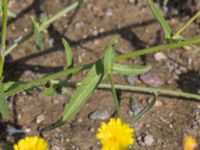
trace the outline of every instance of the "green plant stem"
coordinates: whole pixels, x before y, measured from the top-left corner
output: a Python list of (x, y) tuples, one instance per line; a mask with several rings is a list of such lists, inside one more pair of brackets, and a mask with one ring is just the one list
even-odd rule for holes
[(175, 39), (179, 38), (180, 34), (191, 24), (195, 21), (193, 20), (196, 20), (200, 15), (200, 11), (196, 13), (184, 26), (176, 32), (172, 38)]
[[(123, 85), (115, 84), (115, 89), (119, 90), (130, 91), (138, 92), (142, 93), (146, 93), (158, 95), (169, 96), (180, 97), (184, 98), (200, 100), (200, 95), (188, 93), (186, 92), (171, 90), (169, 90), (157, 88), (143, 87), (137, 86)], [(74, 83), (76, 82), (67, 82), (62, 84), (65, 86), (80, 86), (81, 83), (80, 82)], [(98, 88), (103, 89), (110, 89), (111, 87), (111, 85), (110, 84), (102, 83), (100, 84), (99, 84)]]
[(2, 78), (3, 70), (4, 66), (5, 52), (6, 44), (6, 40), (7, 24), (7, 18), (8, 20), (7, 11), (8, 11), (7, 4), (7, 0), (3, 0), (3, 19), (2, 34), (1, 47), (0, 58), (1, 56), (0, 60), (1, 58), (0, 69), (0, 78)]
[[(48, 24), (49, 25), (58, 19), (63, 16), (67, 13), (68, 13), (73, 10), (77, 7), (78, 7), (81, 2), (79, 1), (81, 0), (78, 0), (66, 8), (56, 14), (52, 17), (48, 19), (48, 20), (41, 24), (41, 25), (39, 29), (41, 31), (42, 31), (47, 28), (48, 28)], [(33, 36), (33, 29), (27, 33), (28, 34), (24, 36), (21, 40), (16, 43), (12, 45), (6, 50), (5, 55), (6, 56), (14, 50), (15, 48), (19, 46), (31, 37)]]
[[(171, 96), (180, 97), (191, 99), (193, 99), (200, 100), (200, 95), (188, 93), (186, 92), (177, 91), (173, 90), (169, 90), (157, 88), (142, 87), (136, 86), (123, 85), (119, 85), (115, 84), (115, 88), (121, 90), (132, 91), (146, 93), (155, 94), (159, 93), (159, 95)], [(104, 88), (108, 89), (111, 88), (109, 84), (101, 84), (100, 83), (99, 88)]]
[(115, 60), (116, 61), (124, 60), (130, 58), (143, 55), (148, 54), (155, 52), (162, 51), (167, 49), (171, 49), (183, 47), (183, 46), (196, 44), (200, 43), (200, 35), (199, 37), (188, 40), (175, 42), (173, 43), (168, 44), (164, 44), (157, 46), (144, 49), (140, 50), (138, 50), (135, 52), (133, 52), (121, 55), (116, 57)]
[(119, 101), (117, 97), (115, 86), (112, 79), (112, 77), (109, 73), (108, 77), (110, 82), (110, 86), (112, 91), (112, 95), (114, 100), (115, 106), (117, 113), (118, 117), (119, 117), (123, 120), (120, 107)]
[[(34, 86), (36, 86), (42, 83), (46, 82), (50, 80), (56, 79), (60, 77), (65, 76), (69, 74), (72, 74), (85, 69), (88, 69), (94, 64), (92, 63), (88, 64), (87, 64), (80, 66), (76, 66), (76, 67), (65, 70), (52, 74), (45, 76), (39, 79), (37, 79), (33, 81), (19, 87), (14, 90), (9, 90), (11, 91), (5, 93), (7, 94), (5, 95), (10, 96), (24, 90), (26, 90)], [(154, 52), (161, 51), (170, 48), (176, 48), (192, 44), (195, 44), (200, 43), (200, 36), (199, 38), (195, 38), (190, 40), (185, 41), (181, 41), (176, 44), (177, 43), (165, 44), (159, 46), (146, 49), (130, 53), (118, 56), (115, 59), (115, 61), (118, 61), (137, 56), (139, 56), (147, 54)], [(200, 99), (200, 98), (198, 95), (197, 97), (192, 94), (189, 94), (189, 93), (185, 95), (183, 94), (181, 97), (191, 98)], [(173, 91), (169, 93), (165, 93), (168, 91), (163, 91), (160, 93), (168, 94), (174, 96), (176, 96), (176, 91)], [(150, 89), (148, 89), (150, 88), (146, 89), (151, 91), (151, 87)], [(153, 90), (152, 92), (157, 89), (152, 89)], [(127, 86), (123, 86), (124, 88)], [(134, 89), (137, 90), (137, 88)], [(150, 92), (146, 91), (147, 92), (149, 93)], [(138, 90), (140, 90), (139, 88)], [(145, 89), (144, 90), (145, 92)]]
[(61, 77), (74, 73), (88, 68), (91, 68), (93, 64), (85, 64), (87, 65), (80, 66), (65, 70), (49, 75), (43, 77), (39, 79), (37, 79), (31, 82), (19, 85), (18, 87), (14, 89), (7, 92), (6, 91), (6, 96), (8, 97), (22, 91), (29, 89), (33, 87), (42, 84), (40, 83), (44, 83), (51, 80), (60, 78)]
[[(159, 93), (159, 95), (172, 96), (185, 98), (192, 99), (200, 100), (200, 95), (194, 94), (189, 93), (180, 91), (170, 90), (163, 89), (157, 88), (141, 87), (137, 86), (121, 85), (115, 84), (115, 88), (119, 90), (131, 91), (144, 93), (155, 94)], [(42, 83), (44, 83), (50, 80), (56, 79), (60, 77), (65, 76), (69, 74), (77, 72), (91, 67), (93, 65), (91, 64), (87, 64), (87, 66), (75, 67), (71, 69), (62, 71), (51, 75), (46, 76), (28, 83), (27, 84), (23, 84), (20, 86), (14, 89), (7, 92), (6, 93), (6, 97), (11, 96), (15, 94), (24, 90), (30, 89), (31, 87), (36, 86)], [(72, 82), (66, 82), (62, 84), (65, 86), (80, 86), (81, 83), (77, 82), (78, 83)], [(100, 84), (99, 84), (98, 88), (105, 89), (110, 89), (112, 85), (108, 84), (102, 83)]]

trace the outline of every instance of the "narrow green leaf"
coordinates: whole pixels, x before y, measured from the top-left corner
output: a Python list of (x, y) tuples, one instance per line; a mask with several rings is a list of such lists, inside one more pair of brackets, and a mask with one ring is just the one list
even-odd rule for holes
[(62, 42), (64, 46), (65, 50), (65, 53), (67, 61), (67, 67), (69, 68), (73, 66), (73, 57), (72, 50), (68, 42), (63, 38), (62, 37)]
[(87, 75), (82, 82), (80, 86), (76, 91), (74, 95), (71, 99), (68, 105), (66, 106), (62, 115), (63, 115), (63, 119), (62, 120), (66, 122), (70, 120), (74, 115), (80, 111), (81, 107), (85, 104), (89, 97), (94, 91), (95, 90), (102, 79), (103, 75), (103, 68), (102, 63), (101, 61), (97, 61), (93, 66)]
[(145, 109), (143, 109), (135, 116), (134, 117), (131, 121), (131, 124), (133, 124), (140, 120), (142, 117), (152, 109), (156, 101), (158, 95), (156, 94), (155, 94), (150, 103), (145, 107), (143, 108)]
[(142, 74), (147, 72), (152, 68), (149, 66), (130, 66), (126, 65), (114, 64), (113, 67), (113, 71), (117, 73), (119, 73), (123, 75), (137, 75)]
[(65, 124), (66, 122), (61, 119), (59, 119), (59, 120), (52, 124), (45, 127), (40, 130), (41, 133), (46, 132), (50, 130), (52, 130), (61, 126)]
[(10, 82), (4, 83), (4, 91), (6, 92), (14, 89), (21, 85), (24, 85), (24, 83), (18, 82), (8, 81)]
[(107, 74), (111, 74), (112, 72), (114, 59), (115, 55), (115, 51), (116, 51), (114, 47), (114, 44), (118, 43), (119, 39), (119, 36), (113, 36), (112, 40), (110, 41), (106, 48), (106, 50), (104, 58), (104, 73)]
[(169, 25), (161, 13), (161, 12), (157, 7), (152, 0), (148, 0), (148, 2), (153, 13), (156, 18), (160, 24), (165, 34), (165, 38), (166, 40), (171, 38), (172, 34), (172, 33), (171, 29)]
[(40, 33), (39, 23), (37, 22), (36, 21), (32, 16), (31, 19), (32, 20), (34, 33), (33, 34), (34, 41), (36, 45), (36, 49), (39, 50), (43, 49), (44, 45), (44, 38), (41, 32)]
[(172, 39), (178, 40), (182, 40), (185, 39), (181, 34), (184, 30), (192, 24), (200, 15), (200, 11), (198, 11), (194, 16), (190, 18), (188, 22), (185, 24), (184, 25), (184, 26), (179, 29), (173, 36)]
[(8, 119), (9, 115), (8, 107), (8, 103), (6, 97), (6, 95), (4, 91), (4, 84), (2, 83), (0, 83), (0, 111), (4, 119)]

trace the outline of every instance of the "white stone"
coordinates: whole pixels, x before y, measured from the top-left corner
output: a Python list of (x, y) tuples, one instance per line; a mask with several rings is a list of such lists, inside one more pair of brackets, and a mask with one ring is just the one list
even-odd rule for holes
[(144, 138), (144, 141), (145, 145), (150, 146), (153, 144), (154, 140), (153, 136), (151, 134), (147, 134)]
[(160, 61), (168, 59), (167, 58), (164, 53), (160, 52), (158, 52), (154, 54), (154, 57), (156, 61)]
[(44, 121), (45, 118), (43, 114), (41, 114), (37, 116), (36, 119), (36, 123), (38, 124)]

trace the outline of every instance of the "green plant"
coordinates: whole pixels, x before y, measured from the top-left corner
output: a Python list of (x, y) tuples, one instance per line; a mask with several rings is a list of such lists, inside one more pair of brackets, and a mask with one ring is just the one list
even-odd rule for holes
[[(156, 52), (165, 50), (170, 49), (182, 47), (188, 45), (192, 45), (200, 43), (200, 36), (192, 39), (186, 39), (181, 36), (181, 32), (193, 22), (199, 15), (199, 13), (189, 20), (189, 22), (174, 35), (169, 25), (157, 7), (152, 1), (153, 0), (148, 0), (150, 6), (156, 18), (160, 24), (165, 34), (166, 43), (157, 46), (144, 49), (126, 54), (115, 56), (115, 46), (119, 40), (119, 36), (114, 36), (107, 46), (105, 52), (104, 58), (88, 64), (84, 64), (80, 66), (73, 66), (73, 55), (70, 47), (67, 41), (62, 39), (67, 59), (67, 69), (59, 72), (47, 75), (43, 77), (27, 83), (15, 82), (3, 82), (3, 67), (6, 56), (28, 39), (33, 36), (37, 47), (40, 49), (43, 47), (43, 40), (42, 31), (47, 28), (51, 23), (55, 21), (66, 13), (70, 12), (82, 3), (82, 1), (77, 1), (57, 14), (43, 22), (37, 22), (35, 18), (31, 18), (33, 25), (33, 29), (18, 42), (14, 44), (7, 48), (5, 42), (6, 38), (7, 22), (7, 0), (3, 0), (3, 16), (2, 39), (1, 49), (0, 66), (0, 73), (1, 77), (0, 88), (0, 111), (4, 119), (8, 119), (9, 115), (7, 100), (7, 97), (11, 96), (20, 92), (50, 81), (50, 85), (44, 92), (45, 94), (50, 96), (56, 93), (55, 87), (60, 87), (64, 88), (70, 86), (76, 86), (77, 88), (74, 94), (71, 98), (69, 104), (67, 104), (64, 110), (60, 119), (60, 120), (44, 129), (52, 129), (57, 127), (71, 120), (80, 110), (82, 108), (89, 98), (97, 88), (104, 88), (112, 90), (113, 97), (116, 108), (117, 113), (121, 118), (123, 117), (120, 111), (120, 105), (116, 95), (116, 89), (133, 91), (149, 93), (155, 95), (151, 103), (144, 108), (131, 122), (135, 122), (137, 121), (152, 108), (158, 96), (161, 95), (175, 96), (189, 98), (200, 100), (200, 96), (198, 95), (183, 92), (179, 91), (169, 90), (165, 90), (158, 88), (149, 88), (132, 86), (124, 85), (115, 85), (113, 79), (113, 75), (117, 74), (128, 75), (132, 74), (136, 75), (141, 74), (147, 72), (151, 69), (149, 66), (132, 66), (117, 64), (119, 61)], [(72, 75), (75, 73), (86, 69), (90, 69), (88, 73), (85, 77), (81, 83), (74, 82), (74, 83), (68, 81)], [(101, 83), (105, 78), (109, 78), (109, 84)], [(64, 76), (68, 77), (62, 81), (57, 79)]]

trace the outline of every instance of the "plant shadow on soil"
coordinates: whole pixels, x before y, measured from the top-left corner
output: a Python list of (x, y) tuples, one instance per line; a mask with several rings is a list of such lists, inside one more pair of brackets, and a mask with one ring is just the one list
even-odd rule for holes
[[(52, 73), (63, 70), (63, 66), (55, 67), (46, 67), (38, 65), (34, 65), (24, 64), (28, 61), (35, 58), (50, 54), (50, 53), (63, 49), (63, 46), (60, 39), (62, 37), (66, 39), (72, 47), (79, 46), (87, 42), (93, 41), (96, 39), (105, 37), (110, 35), (119, 34), (123, 39), (127, 40), (132, 44), (135, 49), (141, 49), (145, 48), (145, 42), (144, 42), (131, 31), (132, 28), (140, 26), (145, 26), (155, 22), (157, 20), (150, 20), (143, 23), (129, 25), (121, 28), (119, 29), (115, 29), (108, 31), (103, 32), (96, 36), (90, 36), (85, 39), (81, 39), (77, 41), (74, 41), (67, 37), (63, 36), (52, 24), (48, 29), (49, 33), (52, 38), (56, 41), (53, 47), (48, 48), (43, 50), (36, 53), (33, 53), (29, 55), (13, 61), (11, 57), (9, 55), (6, 62), (5, 69), (5, 81), (7, 81), (10, 79), (14, 80), (18, 80), (21, 75), (24, 71), (29, 70), (36, 73), (43, 73), (47, 74)], [(11, 73), (11, 72), (15, 72), (15, 76), (10, 77)], [(143, 56), (141, 57), (145, 65), (145, 57)], [(156, 40), (155, 44), (159, 41)], [(160, 39), (161, 38), (156, 38), (156, 39)], [(130, 33), (128, 34), (125, 33)]]
[(177, 82), (179, 86), (179, 88), (180, 88), (184, 91), (190, 93), (196, 94), (200, 94), (200, 73), (196, 71), (189, 71), (186, 73), (184, 73), (179, 76), (179, 80), (177, 80)]

